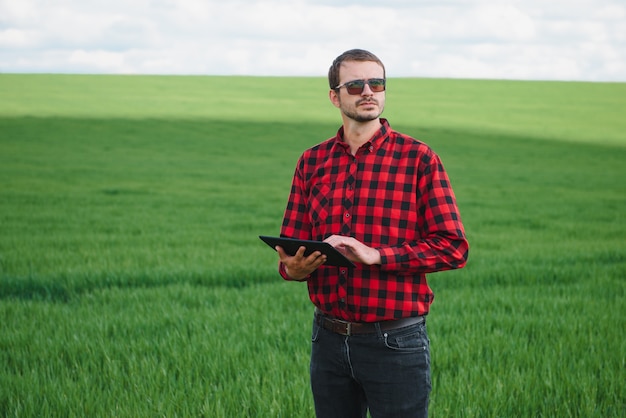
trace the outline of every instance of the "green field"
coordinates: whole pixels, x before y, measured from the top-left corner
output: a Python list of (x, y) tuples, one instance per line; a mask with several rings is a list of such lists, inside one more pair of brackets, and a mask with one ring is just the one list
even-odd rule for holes
[[(0, 416), (129, 417), (151, 416), (258, 417), (312, 417), (313, 407), (308, 384), (308, 363), (312, 309), (304, 284), (283, 282), (276, 272), (277, 256), (256, 237), (278, 233), (295, 163), (302, 150), (335, 134), (341, 118), (328, 100), (324, 78), (40, 75), (0, 75)], [(434, 274), (428, 279), (437, 296), (427, 323), (432, 343), (433, 389), (430, 408), (432, 417), (622, 417), (626, 411), (626, 84), (415, 79), (390, 79), (385, 115), (396, 129), (426, 141), (439, 153), (452, 180), (471, 246), (469, 264), (462, 270)]]

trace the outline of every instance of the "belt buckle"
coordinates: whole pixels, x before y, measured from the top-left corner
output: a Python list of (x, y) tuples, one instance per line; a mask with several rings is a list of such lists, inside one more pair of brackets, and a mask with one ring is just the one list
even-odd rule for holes
[(351, 322), (347, 322), (346, 325), (346, 334), (347, 336), (351, 336), (352, 327), (352, 323)]

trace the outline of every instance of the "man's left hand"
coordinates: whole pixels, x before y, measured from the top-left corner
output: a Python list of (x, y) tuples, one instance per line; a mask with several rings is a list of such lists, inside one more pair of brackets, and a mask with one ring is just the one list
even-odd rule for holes
[(350, 260), (356, 262), (368, 265), (381, 264), (381, 257), (379, 251), (362, 243), (354, 238), (340, 235), (333, 235), (324, 240), (324, 241), (330, 244)]

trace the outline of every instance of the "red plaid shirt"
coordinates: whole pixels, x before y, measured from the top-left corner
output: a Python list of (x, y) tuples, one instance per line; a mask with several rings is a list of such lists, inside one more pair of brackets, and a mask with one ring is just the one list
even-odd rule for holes
[[(355, 322), (374, 322), (427, 314), (434, 297), (425, 277), (426, 273), (464, 267), (468, 254), (468, 244), (449, 179), (438, 156), (425, 144), (391, 129), (387, 120), (381, 118), (382, 128), (352, 156), (347, 144), (343, 142), (343, 127), (336, 136), (304, 152), (297, 164), (280, 236), (303, 239), (322, 240), (334, 234), (351, 236), (371, 247), (377, 248), (381, 255), (381, 265), (370, 266), (359, 264), (354, 268), (322, 266), (307, 278), (310, 300), (323, 312), (334, 317)], [(289, 279), (281, 262), (279, 270), (284, 279)]]

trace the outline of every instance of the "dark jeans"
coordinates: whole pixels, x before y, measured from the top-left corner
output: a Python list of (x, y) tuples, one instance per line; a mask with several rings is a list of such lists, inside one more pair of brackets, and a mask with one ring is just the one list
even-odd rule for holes
[(368, 410), (373, 418), (392, 417), (396, 418), (427, 417), (429, 396), (431, 389), (430, 362), (430, 349), (425, 323), (418, 324), (394, 330), (381, 332), (379, 328), (377, 333), (347, 336), (340, 335), (322, 328), (313, 321), (312, 346), (310, 370), (312, 390), (315, 404), (316, 416), (320, 418), (365, 418)]

